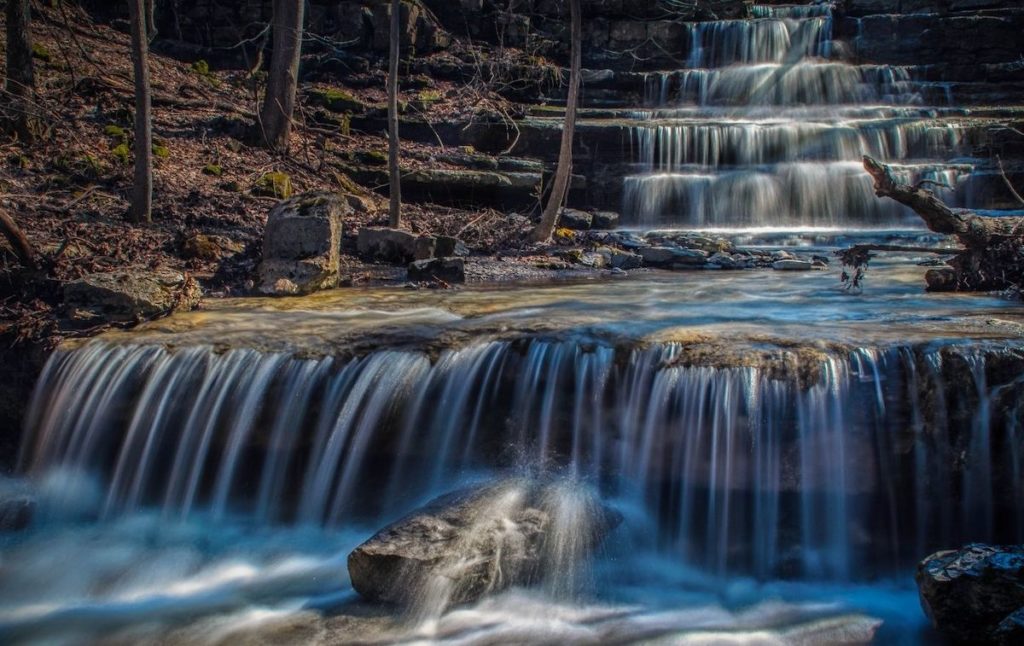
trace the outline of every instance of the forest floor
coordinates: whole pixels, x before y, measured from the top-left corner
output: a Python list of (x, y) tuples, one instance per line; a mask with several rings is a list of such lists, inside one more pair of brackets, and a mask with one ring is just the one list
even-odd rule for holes
[[(353, 253), (359, 227), (387, 224), (387, 201), (370, 186), (359, 186), (344, 174), (345, 163), (360, 158), (382, 159), (387, 149), (386, 132), (357, 132), (344, 124), (333, 129), (310, 117), (323, 84), (301, 83), (297, 118), (288, 154), (278, 154), (256, 144), (253, 132), (261, 73), (211, 70), (203, 61), (185, 61), (155, 53), (151, 55), (155, 168), (153, 222), (133, 225), (126, 218), (132, 181), (131, 141), (134, 102), (129, 35), (109, 25), (94, 22), (85, 11), (63, 4), (38, 11), (33, 26), (39, 135), (32, 144), (10, 139), (0, 143), (0, 207), (10, 213), (49, 266), (47, 280), (28, 282), (13, 255), (0, 244), (0, 344), (31, 340), (53, 346), (66, 336), (93, 334), (97, 330), (68, 328), (60, 310), (60, 286), (83, 275), (126, 267), (174, 269), (196, 278), (210, 297), (248, 293), (261, 252), (261, 239), (268, 212), (279, 199), (261, 185), (267, 173), (287, 173), (293, 194), (314, 190), (341, 190), (363, 194), (368, 208), (345, 219), (342, 275), (348, 285), (398, 279), (402, 271), (361, 262)], [(531, 221), (486, 209), (472, 211), (426, 204), (404, 205), (405, 226), (415, 232), (459, 236), (472, 251), (526, 258), (513, 278), (532, 277), (523, 241)], [(440, 120), (480, 110), (480, 98), (441, 81), (433, 83), (430, 103), (417, 108), (423, 115)], [(352, 95), (369, 106), (383, 104), (385, 73), (371, 66)], [(404, 166), (443, 166), (429, 146), (403, 141)], [(189, 241), (197, 234), (216, 237), (219, 253), (198, 255)], [(422, 89), (408, 89), (401, 98), (414, 104)], [(486, 280), (501, 272), (484, 272)]]

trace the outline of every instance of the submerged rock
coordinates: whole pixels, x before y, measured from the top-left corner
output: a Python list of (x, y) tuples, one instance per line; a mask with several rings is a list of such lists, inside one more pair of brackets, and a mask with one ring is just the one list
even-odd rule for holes
[(128, 321), (155, 317), (175, 311), (185, 311), (195, 308), (203, 294), (194, 279), (177, 271), (162, 269), (123, 269), (114, 272), (90, 274), (67, 284), (64, 290), (66, 306), (71, 317), (80, 319), (99, 318), (116, 321)]
[(1024, 614), (1024, 546), (1000, 547), (972, 543), (959, 550), (944, 551), (931, 555), (919, 564), (916, 577), (923, 609), (940, 632), (954, 640), (972, 643), (1021, 643), (1012, 637), (1020, 636)]
[(781, 259), (773, 262), (772, 267), (777, 270), (788, 271), (808, 271), (816, 268), (813, 262), (793, 258), (795, 259)]
[(571, 584), (598, 543), (619, 523), (619, 516), (601, 506), (595, 497), (578, 486), (554, 485), (543, 486), (518, 480), (447, 494), (379, 532), (348, 555), (348, 569), (353, 588), (366, 599), (416, 606), (428, 605), (439, 611), (450, 605), (472, 601), (497, 590), (544, 581), (556, 586)]
[(265, 230), (263, 248), (263, 258), (258, 271), (260, 292), (277, 295), (307, 293), (336, 286), (338, 281), (338, 271), (343, 217), (351, 212), (350, 204), (340, 195), (328, 192), (313, 192), (280, 202), (271, 210)]

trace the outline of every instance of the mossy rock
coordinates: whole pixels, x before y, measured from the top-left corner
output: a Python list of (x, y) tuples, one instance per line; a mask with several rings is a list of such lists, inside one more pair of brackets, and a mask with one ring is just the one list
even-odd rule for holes
[(162, 144), (154, 143), (152, 146), (152, 152), (155, 157), (162, 159), (166, 159), (170, 157), (170, 151), (168, 147)]
[(209, 76), (211, 72), (210, 70), (209, 63), (204, 59), (199, 59), (192, 63), (191, 66), (192, 71), (201, 76), (205, 77)]
[(333, 172), (341, 193), (346, 193), (354, 195), (363, 196), (367, 195), (367, 190), (358, 184), (345, 174), (340, 172)]
[(120, 140), (126, 142), (128, 138), (128, 132), (123, 128), (114, 124), (110, 124), (104, 127), (104, 135), (115, 138)]
[(38, 42), (32, 44), (32, 57), (48, 63), (53, 58), (49, 50), (42, 44)]
[(129, 165), (131, 158), (131, 150), (126, 142), (123, 142), (111, 149), (111, 154), (121, 165)]
[(380, 166), (388, 165), (388, 155), (384, 152), (373, 150), (366, 150), (362, 151), (355, 151), (353, 160), (367, 165)]
[(422, 90), (417, 96), (417, 101), (423, 104), (431, 104), (439, 102), (444, 99), (444, 95), (442, 92), (435, 90)]
[(434, 80), (429, 76), (425, 74), (416, 74), (418, 75), (400, 77), (399, 81), (400, 87), (406, 90), (421, 90), (429, 88), (434, 84)]
[(257, 181), (252, 190), (254, 195), (286, 199), (292, 195), (292, 188), (291, 179), (288, 174), (281, 172), (273, 172), (265, 174)]
[(202, 173), (209, 176), (218, 177), (222, 176), (223, 170), (221, 166), (217, 164), (208, 164), (202, 169)]
[(366, 109), (366, 104), (349, 92), (336, 88), (327, 88), (325, 89), (315, 89), (310, 92), (310, 99), (313, 104), (324, 106), (328, 111), (339, 113), (363, 113)]

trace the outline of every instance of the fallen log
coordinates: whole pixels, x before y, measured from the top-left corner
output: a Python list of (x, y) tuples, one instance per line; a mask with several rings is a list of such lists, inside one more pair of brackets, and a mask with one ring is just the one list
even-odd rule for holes
[(999, 217), (983, 216), (969, 210), (949, 207), (931, 189), (899, 183), (888, 166), (868, 156), (863, 157), (864, 168), (873, 177), (875, 194), (879, 197), (888, 197), (912, 209), (933, 232), (954, 236), (964, 246), (949, 262), (953, 274), (946, 273), (942, 280), (929, 280), (929, 289), (935, 291), (987, 291), (1020, 288), (1024, 283), (1024, 217)]
[(40, 269), (37, 253), (32, 245), (16, 222), (4, 210), (0, 210), (0, 231), (7, 240), (19, 261), (25, 268), (35, 271)]

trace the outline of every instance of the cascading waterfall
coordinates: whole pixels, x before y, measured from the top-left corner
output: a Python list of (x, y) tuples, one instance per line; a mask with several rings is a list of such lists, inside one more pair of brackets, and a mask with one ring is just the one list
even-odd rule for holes
[(957, 122), (936, 122), (934, 109), (922, 109), (922, 85), (913, 81), (910, 68), (884, 65), (855, 65), (833, 60), (831, 4), (753, 8), (755, 19), (696, 23), (690, 30), (691, 47), (686, 69), (647, 75), (646, 102), (653, 110), (635, 113), (639, 123), (631, 129), (640, 173), (625, 178), (623, 211), (634, 224), (716, 228), (759, 227), (805, 227), (904, 228), (921, 226), (910, 211), (893, 203), (882, 203), (874, 197), (870, 178), (859, 167), (862, 154), (895, 163), (910, 182), (928, 181), (951, 203), (965, 207), (970, 193), (964, 181), (973, 170), (969, 162), (953, 164), (938, 161), (970, 155), (970, 146)]
[[(648, 548), (676, 556), (713, 573), (846, 580), (903, 568), (927, 547), (955, 544), (970, 526), (972, 539), (1024, 541), (1024, 512), (1006, 492), (1019, 493), (1023, 380), (989, 382), (995, 358), (1019, 356), (1019, 350), (978, 345), (864, 350), (823, 356), (793, 372), (781, 373), (771, 366), (723, 367), (688, 365), (684, 345), (665, 344), (629, 349), (589, 343), (537, 340), (487, 342), (444, 351), (434, 359), (415, 351), (378, 351), (356, 359), (308, 359), (244, 350), (182, 349), (97, 343), (55, 355), (45, 370), (34, 401), (22, 467), (31, 473), (62, 472), (88, 475), (105, 484), (101, 513), (109, 518), (155, 506), (168, 516), (254, 517), (262, 524), (293, 523), (344, 527), (395, 516), (428, 497), (451, 490), (467, 473), (546, 472), (590, 481), (606, 496), (651, 518), (658, 529)], [(967, 388), (971, 394), (945, 400), (946, 393)], [(927, 430), (954, 419), (943, 434)], [(965, 454), (962, 471), (954, 454)]]

